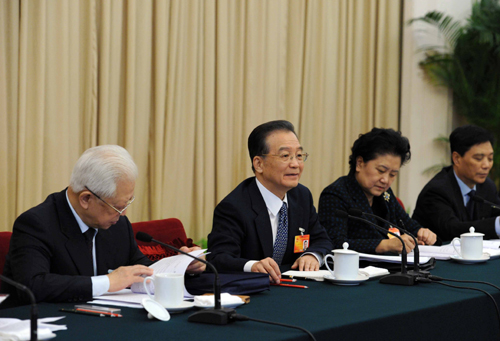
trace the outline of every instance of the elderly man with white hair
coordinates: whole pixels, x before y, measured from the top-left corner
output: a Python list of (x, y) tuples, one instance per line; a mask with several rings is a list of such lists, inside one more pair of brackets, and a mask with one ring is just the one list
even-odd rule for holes
[[(134, 202), (134, 191), (138, 170), (131, 156), (124, 148), (114, 145), (104, 145), (91, 148), (84, 152), (74, 167), (69, 187), (61, 192), (50, 194), (44, 202), (22, 214), (15, 220), (10, 247), (5, 266), (4, 275), (25, 285), (33, 291), (37, 301), (54, 302), (73, 302), (89, 300), (104, 293), (118, 291), (144, 279), (142, 275), (153, 275), (153, 270), (148, 267), (152, 262), (140, 252), (135, 241), (131, 224), (125, 215), (127, 208)], [(2, 283), (2, 292), (9, 292), (13, 297), (10, 305), (28, 303), (27, 298), (6, 283)], [(202, 271), (204, 267), (196, 270)]]

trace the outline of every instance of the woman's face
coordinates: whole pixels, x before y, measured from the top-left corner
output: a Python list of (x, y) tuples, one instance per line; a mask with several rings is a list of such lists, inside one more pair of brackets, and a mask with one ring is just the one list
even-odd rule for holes
[(370, 205), (373, 203), (373, 197), (382, 195), (386, 191), (387, 191), (399, 172), (401, 165), (401, 157), (390, 154), (376, 156), (378, 157), (365, 163), (360, 155), (356, 160), (356, 168), (355, 177), (369, 201)]

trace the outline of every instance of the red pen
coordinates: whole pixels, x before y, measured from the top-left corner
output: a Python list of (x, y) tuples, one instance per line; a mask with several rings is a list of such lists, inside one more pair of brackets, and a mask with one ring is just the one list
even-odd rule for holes
[(294, 279), (286, 279), (282, 278), (281, 280), (280, 278), (280, 282), (295, 282), (298, 280)]
[(275, 283), (271, 283), (271, 285), (278, 286), (290, 287), (297, 288), (308, 288), (308, 286), (297, 285), (291, 284), (287, 284), (281, 283), (277, 284)]
[(77, 311), (92, 313), (100, 314), (112, 317), (123, 317), (121, 316), (123, 315), (114, 313), (99, 311), (95, 310), (91, 310), (79, 308), (75, 309)]

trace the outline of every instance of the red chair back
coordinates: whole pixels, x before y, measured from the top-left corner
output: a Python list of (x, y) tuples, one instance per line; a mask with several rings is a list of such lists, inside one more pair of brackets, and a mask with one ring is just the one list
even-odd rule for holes
[[(135, 235), (139, 231), (147, 233), (155, 239), (165, 243), (171, 242), (177, 238), (184, 240), (188, 239), (187, 238), (182, 222), (176, 218), (170, 218), (168, 219), (156, 220), (132, 223), (132, 227)], [(140, 241), (137, 241), (138, 245), (143, 245), (148, 246), (153, 244)]]
[[(140, 231), (147, 233), (157, 240), (173, 246), (177, 248), (184, 246), (193, 247), (192, 239), (187, 238), (182, 222), (178, 219), (174, 218), (167, 219), (148, 221), (132, 223), (132, 228), (135, 234)], [(176, 254), (175, 252), (165, 247), (151, 243), (137, 241), (140, 250), (149, 258), (153, 261)]]
[(9, 246), (12, 233), (13, 232), (0, 232), (0, 274), (4, 273), (3, 272), (4, 267), (6, 259), (6, 256), (9, 250)]

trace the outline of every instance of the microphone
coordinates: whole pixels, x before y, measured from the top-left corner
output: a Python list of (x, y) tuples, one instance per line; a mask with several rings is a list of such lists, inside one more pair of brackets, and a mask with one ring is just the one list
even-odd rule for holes
[(0, 274), (0, 279), (5, 282), (18, 289), (28, 294), (31, 302), (30, 327), (30, 340), (37, 340), (37, 322), (38, 314), (36, 302), (33, 292), (27, 287), (5, 276)]
[(414, 235), (409, 232), (409, 231), (394, 224), (374, 214), (363, 212), (362, 210), (354, 208), (349, 209), (349, 214), (360, 217), (361, 215), (366, 216), (373, 217), (383, 222), (393, 226), (397, 228), (407, 234), (413, 238), (415, 245), (414, 270), (410, 270), (409, 273), (411, 274), (428, 276), (430, 273), (427, 271), (421, 271), (419, 262), (420, 262), (418, 242)]
[[(386, 233), (386, 232), (394, 236), (399, 239), (402, 244), (401, 265), (401, 272), (396, 273), (385, 276), (380, 279), (379, 282), (385, 284), (392, 284), (410, 286), (416, 284), (415, 278), (416, 276), (407, 273), (407, 254), (404, 242), (401, 237), (394, 233), (385, 229), (366, 219), (351, 215), (344, 211), (336, 209), (334, 214), (342, 218), (347, 218), (360, 221), (370, 225), (383, 232)], [(355, 211), (351, 213), (361, 213), (356, 211)]]
[(472, 200), (479, 203), (484, 203), (488, 204), (491, 208), (495, 209), (500, 210), (500, 206), (477, 195), (473, 195), (472, 197), (471, 195), (471, 200)]
[(212, 264), (201, 258), (196, 257), (188, 253), (160, 241), (154, 239), (148, 234), (144, 232), (137, 232), (136, 237), (137, 240), (145, 242), (154, 242), (177, 252), (188, 256), (207, 265), (214, 273), (214, 308), (206, 309), (201, 310), (189, 316), (188, 321), (193, 322), (197, 322), (211, 324), (224, 325), (233, 321), (233, 317), (236, 312), (234, 309), (224, 308), (221, 307), (221, 290), (218, 272)]

